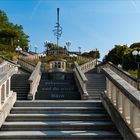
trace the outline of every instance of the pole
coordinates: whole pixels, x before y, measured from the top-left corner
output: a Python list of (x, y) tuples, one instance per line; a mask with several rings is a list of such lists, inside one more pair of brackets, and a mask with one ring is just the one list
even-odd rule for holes
[[(59, 8), (57, 8), (57, 32), (59, 32)], [(59, 37), (57, 35), (57, 46), (58, 48)]]
[(137, 71), (137, 78), (140, 79), (140, 62), (136, 63), (138, 64)]

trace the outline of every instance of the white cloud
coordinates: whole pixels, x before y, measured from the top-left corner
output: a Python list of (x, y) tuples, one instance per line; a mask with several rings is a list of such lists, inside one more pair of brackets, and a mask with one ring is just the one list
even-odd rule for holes
[(41, 3), (41, 0), (38, 0), (37, 3), (33, 8), (30, 19), (32, 19), (34, 16)]
[(140, 14), (140, 10), (135, 1), (133, 0), (131, 0), (131, 2), (136, 11), (136, 12)]

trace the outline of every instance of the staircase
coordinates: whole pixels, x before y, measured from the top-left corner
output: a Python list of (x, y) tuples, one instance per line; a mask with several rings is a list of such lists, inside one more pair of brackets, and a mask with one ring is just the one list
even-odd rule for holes
[(107, 113), (102, 105), (101, 101), (94, 101), (96, 100), (90, 101), (67, 101), (69, 100), (62, 101), (58, 101), (48, 100), (46, 101), (17, 101), (11, 112), (4, 123), (1, 128), (0, 135), (0, 139), (3, 140), (59, 140), (87, 140), (122, 140), (120, 135), (116, 129)]
[(103, 74), (98, 74), (94, 71), (89, 71), (91, 72), (86, 73), (86, 78), (87, 76), (88, 81), (86, 85), (87, 91), (89, 95), (88, 99), (91, 100), (100, 100), (100, 95), (106, 88), (106, 80)]
[(30, 86), (28, 81), (30, 74), (14, 74), (11, 79), (11, 90), (12, 90), (17, 93), (17, 100), (27, 100), (27, 96), (29, 92), (29, 86)]
[(56, 75), (54, 75), (50, 73), (42, 73), (42, 75), (38, 89), (35, 99), (38, 100), (80, 100), (81, 98), (80, 94), (76, 85), (74, 78), (73, 73), (60, 73)]

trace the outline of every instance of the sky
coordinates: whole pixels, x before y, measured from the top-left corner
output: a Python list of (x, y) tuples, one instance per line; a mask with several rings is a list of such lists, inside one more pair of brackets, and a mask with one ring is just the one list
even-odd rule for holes
[(54, 35), (53, 30), (56, 25), (56, 14), (57, 8), (60, 8), (60, 24), (63, 29), (62, 34), (59, 41), (59, 46), (65, 46), (66, 42), (69, 41), (71, 42), (71, 46), (69, 47), (70, 51), (78, 51), (78, 47), (81, 47), (81, 52), (88, 52), (96, 48), (100, 51), (101, 59), (116, 45), (130, 45), (136, 42), (140, 42), (140, 0), (0, 0), (0, 9), (5, 11), (8, 17), (9, 17), (9, 21), (23, 26), (25, 33), (30, 36), (30, 41), (29, 45), (32, 51), (35, 51), (35, 46), (38, 46), (37, 52), (41, 52), (45, 50), (44, 43), (47, 39), (49, 42), (56, 43), (56, 38)]

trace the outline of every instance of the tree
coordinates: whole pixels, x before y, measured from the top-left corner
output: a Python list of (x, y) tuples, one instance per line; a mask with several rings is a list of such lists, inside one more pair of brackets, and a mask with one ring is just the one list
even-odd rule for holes
[(99, 50), (95, 49), (97, 50), (93, 50), (89, 52), (85, 52), (81, 55), (84, 57), (91, 58), (100, 58), (100, 55)]
[(13, 47), (8, 49), (11, 50), (15, 50), (15, 49), (17, 46), (18, 40), (20, 40), (20, 47), (21, 47), (25, 50), (26, 50), (28, 45), (29, 39), (28, 41), (29, 36), (24, 33), (22, 25), (18, 25), (16, 24), (14, 25), (13, 23), (9, 22), (9, 20), (5, 12), (1, 10), (0, 11), (0, 44), (9, 45), (9, 47)]
[(138, 43), (134, 43), (131, 45), (130, 46), (131, 49), (140, 49), (140, 42), (136, 42)]
[(109, 52), (105, 59), (107, 60), (105, 61), (110, 61), (116, 65), (121, 64), (122, 66), (123, 62), (124, 56), (129, 48), (127, 45), (122, 45), (124, 46), (119, 45), (115, 45), (115, 47), (110, 51)]
[(133, 51), (136, 50), (140, 51), (140, 46), (139, 48), (140, 43), (133, 43), (132, 46), (131, 44), (129, 48), (127, 45), (115, 45), (115, 47), (104, 57), (104, 61), (110, 61), (114, 64), (116, 65), (121, 64), (125, 70), (133, 69), (133, 70), (137, 69), (137, 65), (136, 61), (140, 62), (140, 56), (134, 57), (132, 54)]

